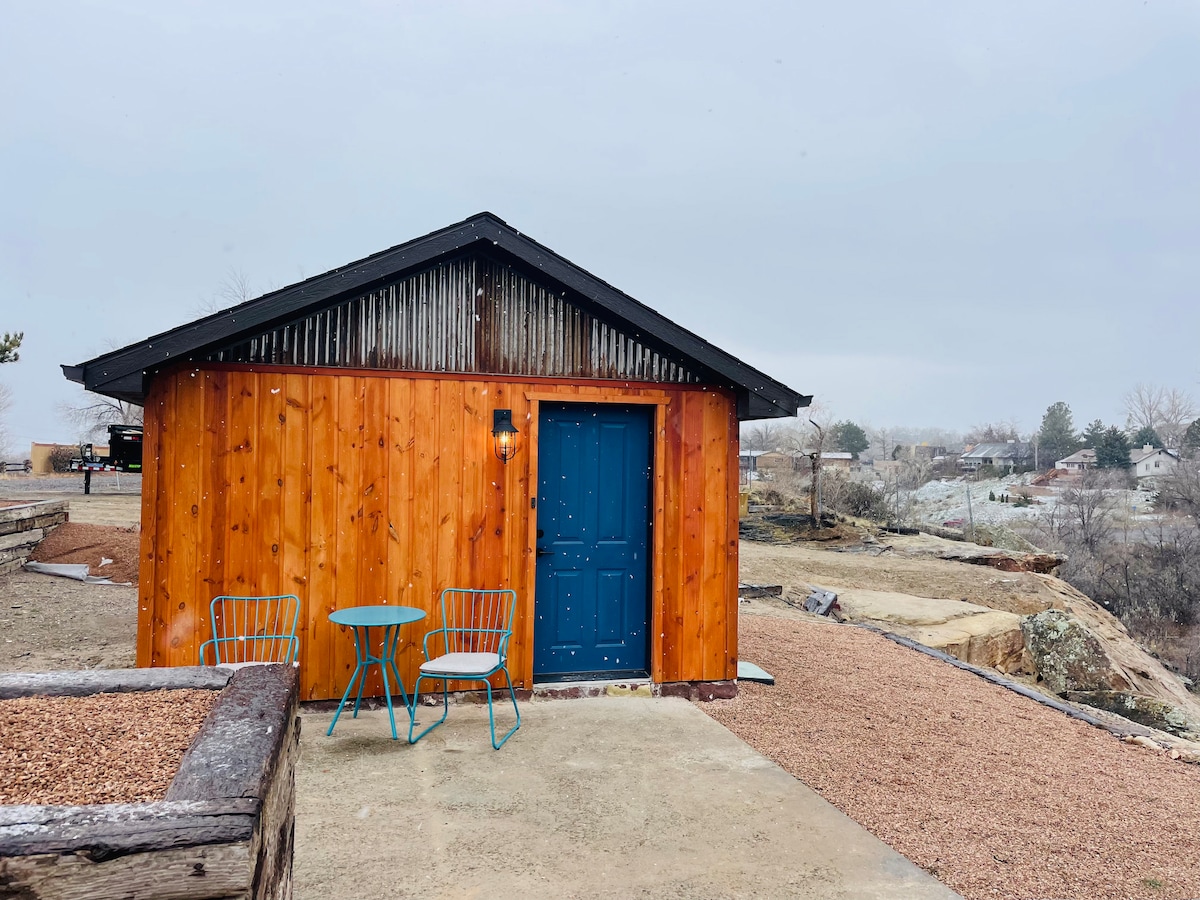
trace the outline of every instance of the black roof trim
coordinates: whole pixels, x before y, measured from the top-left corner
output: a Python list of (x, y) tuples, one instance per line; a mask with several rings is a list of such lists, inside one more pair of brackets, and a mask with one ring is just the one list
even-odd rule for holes
[(738, 394), (738, 418), (747, 419), (793, 416), (811, 400), (697, 336), (508, 225), (492, 213), (482, 212), (461, 222), (149, 338), (75, 366), (62, 365), (64, 376), (91, 391), (136, 403), (144, 402), (146, 377), (170, 362), (197, 358), (218, 347), (261, 332), (325, 306), (340, 297), (360, 293), (384, 281), (481, 242), (496, 247), (596, 305), (615, 318), (690, 359), (729, 383)]

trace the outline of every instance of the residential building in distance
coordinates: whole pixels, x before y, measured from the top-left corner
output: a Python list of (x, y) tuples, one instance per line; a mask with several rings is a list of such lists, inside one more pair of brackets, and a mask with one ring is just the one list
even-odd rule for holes
[(1013, 471), (1033, 466), (1034, 455), (1032, 443), (1012, 440), (1005, 442), (981, 443), (968, 447), (961, 456), (959, 462), (960, 468), (969, 471), (974, 471), (984, 466), (990, 466), (999, 470)]
[(1152, 483), (1154, 478), (1170, 473), (1179, 461), (1178, 455), (1172, 451), (1154, 447), (1144, 444), (1142, 448), (1131, 451), (1131, 464), (1132, 470), (1140, 485)]
[(1096, 454), (1094, 449), (1085, 448), (1063, 459), (1056, 461), (1055, 468), (1066, 471), (1071, 474), (1077, 474), (1096, 467)]

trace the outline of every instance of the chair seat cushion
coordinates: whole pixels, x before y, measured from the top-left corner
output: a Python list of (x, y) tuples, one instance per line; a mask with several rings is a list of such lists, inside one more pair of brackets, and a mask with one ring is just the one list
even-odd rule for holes
[[(281, 663), (268, 660), (266, 661), (257, 661), (250, 660), (238, 662), (217, 662), (214, 667), (236, 670), (255, 666), (276, 665)], [(292, 663), (293, 666), (298, 667), (298, 663)]]
[(426, 674), (468, 675), (485, 673), (500, 667), (500, 657), (497, 653), (474, 652), (451, 652), (421, 664), (420, 671)]

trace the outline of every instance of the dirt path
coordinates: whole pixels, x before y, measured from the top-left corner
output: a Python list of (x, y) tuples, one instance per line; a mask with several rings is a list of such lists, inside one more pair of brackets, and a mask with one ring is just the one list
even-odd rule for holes
[[(60, 669), (133, 667), (135, 659), (137, 589), (114, 585), (91, 585), (57, 577), (20, 572), (0, 578), (0, 671), (42, 671)], [(107, 526), (113, 539), (97, 543), (94, 556), (119, 560), (122, 576), (136, 569), (136, 543), (125, 529), (139, 525), (141, 476), (121, 475), (119, 489), (115, 475), (98, 475), (93, 477), (93, 494), (83, 496), (81, 476), (18, 476), (0, 477), (0, 500), (69, 499), (71, 524)], [(83, 529), (88, 535), (104, 534), (100, 529)]]
[(127, 668), (134, 666), (137, 592), (135, 588), (113, 585), (93, 585), (58, 577), (19, 572), (0, 579), (0, 671), (40, 671), (87, 668)]

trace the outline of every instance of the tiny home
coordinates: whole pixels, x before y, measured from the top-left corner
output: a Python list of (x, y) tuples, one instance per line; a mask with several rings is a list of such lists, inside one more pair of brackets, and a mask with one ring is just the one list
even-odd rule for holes
[[(433, 628), (438, 592), (445, 587), (512, 588), (519, 597), (508, 669), (519, 686), (574, 679), (648, 678), (655, 683), (724, 681), (735, 678), (737, 652), (738, 422), (794, 415), (811, 400), (734, 358), (485, 212), (436, 232), (75, 366), (63, 366), (66, 376), (96, 393), (145, 406), (145, 438), (137, 659), (140, 666), (195, 664), (199, 645), (212, 634), (207, 609), (212, 596), (294, 593), (303, 601), (299, 627), (302, 697), (340, 698), (355, 667), (353, 640), (328, 615), (341, 607), (387, 603), (422, 608)], [(416, 680), (423, 626), (402, 630), (397, 660), (406, 684)]]

